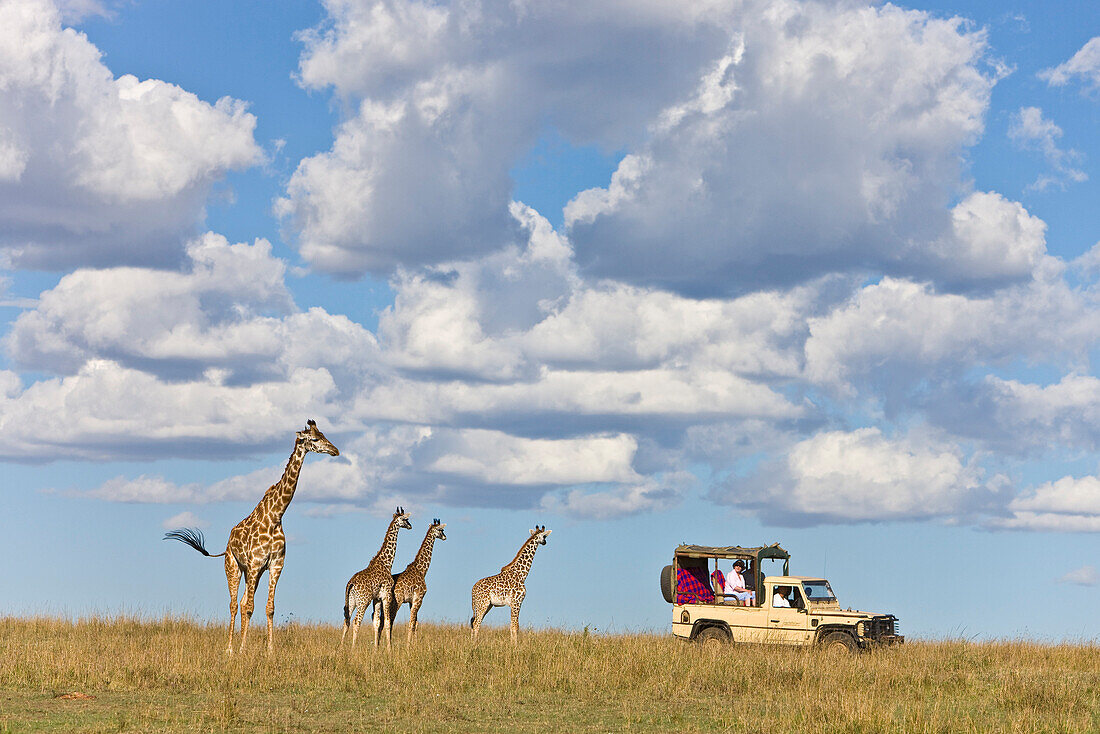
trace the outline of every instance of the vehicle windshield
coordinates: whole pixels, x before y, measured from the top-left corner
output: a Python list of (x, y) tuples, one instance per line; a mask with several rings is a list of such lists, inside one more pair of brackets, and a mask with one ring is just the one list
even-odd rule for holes
[(812, 602), (832, 602), (836, 600), (828, 581), (823, 580), (812, 580), (803, 582), (803, 587), (806, 593), (807, 599)]

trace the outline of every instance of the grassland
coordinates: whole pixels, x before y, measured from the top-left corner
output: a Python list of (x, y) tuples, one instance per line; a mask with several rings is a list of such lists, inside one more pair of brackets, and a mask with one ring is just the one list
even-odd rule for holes
[[(489, 630), (475, 646), (464, 628), (421, 625), (415, 647), (406, 648), (403, 629), (397, 628), (393, 653), (370, 648), (340, 649), (337, 627), (294, 625), (277, 629), (277, 653), (269, 657), (261, 645), (229, 660), (224, 654), (224, 628), (179, 620), (96, 619), (79, 621), (0, 618), (0, 731), (343, 732), (365, 731), (774, 732), (1067, 732), (1100, 731), (1100, 646), (1090, 645), (1047, 646), (1016, 642), (977, 644), (962, 642), (919, 643), (849, 658), (798, 650), (744, 647), (709, 650), (660, 635), (599, 636), (551, 631), (521, 633), (520, 645), (513, 649), (506, 630)], [(58, 697), (74, 691), (95, 698), (71, 700)]]

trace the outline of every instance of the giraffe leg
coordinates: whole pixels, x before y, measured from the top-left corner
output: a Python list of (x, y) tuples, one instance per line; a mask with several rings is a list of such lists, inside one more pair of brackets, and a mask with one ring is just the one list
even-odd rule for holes
[(413, 600), (410, 603), (410, 618), (408, 626), (407, 640), (410, 645), (413, 641), (416, 627), (418, 610), (423, 601), (423, 596), (414, 596)]
[(354, 618), (352, 630), (353, 633), (351, 646), (354, 648), (362, 619), (367, 609), (366, 604), (360, 599), (358, 603), (358, 607)]
[(382, 629), (383, 624), (381, 614), (381, 601), (376, 598), (372, 600), (372, 621), (374, 632), (374, 647), (380, 646)]
[[(387, 649), (392, 648), (392, 629), (391, 606), (391, 595), (387, 592), (383, 590), (383, 596), (381, 601), (382, 617), (384, 628), (385, 628)], [(393, 610), (393, 616), (396, 616), (396, 607)]]
[(356, 603), (353, 602), (354, 599), (349, 592), (346, 598), (345, 615), (341, 640), (341, 646), (343, 646), (348, 630), (351, 625), (351, 620), (350, 613), (356, 610)]
[(272, 557), (269, 568), (269, 587), (266, 608), (268, 639), (267, 643), (268, 653), (272, 652), (274, 648), (273, 641), (273, 623), (275, 604), (275, 597), (276, 587), (282, 568), (284, 560), (283, 557)]
[(239, 651), (243, 652), (245, 645), (251, 617), (254, 610), (254, 598), (260, 575), (259, 571), (251, 569), (246, 569), (244, 576), (245, 586), (245, 598), (244, 603), (241, 609), (241, 639)]
[(392, 598), (391, 599), (388, 620), (391, 631), (396, 620), (396, 616), (404, 602), (399, 602)]
[(344, 618), (344, 624), (341, 642), (342, 646), (349, 628), (353, 629), (352, 647), (354, 645), (358, 630), (359, 621), (361, 615), (356, 614), (361, 605), (360, 598), (357, 589), (350, 582), (345, 597)]
[(471, 620), (471, 624), (473, 628), (473, 637), (476, 642), (482, 621), (489, 610), (492, 606), (487, 599), (475, 600), (473, 606), (473, 616)]
[(225, 568), (230, 597), (229, 608), (231, 618), (229, 628), (229, 632), (228, 645), (226, 651), (230, 657), (233, 653), (232, 641), (236, 624), (236, 618), (238, 610), (238, 604), (239, 588), (241, 576), (241, 571), (231, 553), (227, 553), (225, 557)]
[(517, 644), (518, 634), (518, 624), (520, 609), (524, 598), (520, 596), (517, 598), (513, 598), (511, 608), (511, 619), (510, 626), (511, 638), (513, 645)]

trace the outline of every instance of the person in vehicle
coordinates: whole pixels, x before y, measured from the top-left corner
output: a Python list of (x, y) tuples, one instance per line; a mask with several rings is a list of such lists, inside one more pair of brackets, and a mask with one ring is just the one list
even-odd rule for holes
[(744, 562), (740, 560), (736, 560), (730, 573), (725, 579), (723, 591), (727, 599), (733, 598), (742, 603), (755, 604), (755, 593), (747, 588), (747, 583), (744, 576), (745, 566)]
[(776, 586), (772, 602), (773, 609), (782, 607), (787, 608), (791, 607), (788, 597), (790, 593), (790, 587), (786, 586)]

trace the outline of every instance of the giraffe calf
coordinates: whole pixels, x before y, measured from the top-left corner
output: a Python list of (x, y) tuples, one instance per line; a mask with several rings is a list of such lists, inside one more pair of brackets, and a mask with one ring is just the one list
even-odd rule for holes
[(437, 518), (433, 521), (415, 558), (402, 573), (393, 576), (390, 625), (391, 630), (394, 619), (401, 606), (407, 602), (410, 606), (410, 618), (407, 636), (408, 642), (412, 643), (416, 628), (418, 611), (424, 600), (427, 591), (426, 576), (430, 564), (435, 539), (447, 540), (444, 530), (446, 525)]
[[(387, 529), (381, 548), (366, 568), (353, 575), (345, 588), (344, 625), (341, 640), (342, 645), (350, 625), (352, 629), (352, 647), (356, 644), (359, 627), (368, 605), (372, 608), (375, 648), (379, 645), (382, 632), (387, 634), (387, 648), (392, 644), (392, 627), (390, 623), (390, 610), (394, 581), (392, 566), (396, 552), (397, 538), (399, 529), (412, 529), (408, 513), (398, 506)], [(354, 623), (350, 615), (355, 610)]]

